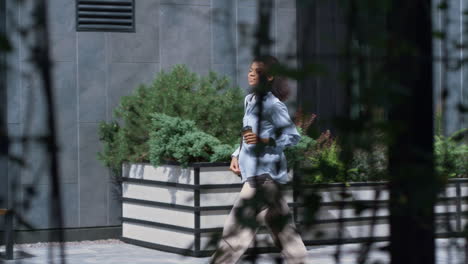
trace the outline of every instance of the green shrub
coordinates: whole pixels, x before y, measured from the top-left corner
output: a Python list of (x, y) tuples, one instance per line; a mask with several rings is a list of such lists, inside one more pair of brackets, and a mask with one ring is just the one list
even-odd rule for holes
[[(222, 144), (234, 145), (238, 140), (242, 122), (230, 122), (234, 120), (242, 120), (243, 112), (243, 90), (238, 87), (231, 87), (227, 77), (220, 77), (214, 72), (210, 72), (207, 76), (201, 77), (189, 71), (185, 65), (175, 65), (171, 72), (161, 71), (150, 85), (141, 84), (129, 95), (121, 97), (120, 104), (114, 109), (113, 113), (116, 119), (108, 123), (104, 121), (100, 123), (99, 132), (100, 139), (103, 143), (103, 151), (98, 153), (98, 158), (107, 166), (118, 171), (123, 161), (136, 162), (149, 162), (149, 149), (148, 145), (151, 121), (150, 113), (162, 113), (172, 116), (176, 116), (186, 120), (193, 120), (199, 129), (217, 138)], [(226, 148), (217, 147), (219, 153), (226, 152)]]
[(224, 162), (232, 160), (231, 159), (231, 154), (236, 150), (239, 145), (239, 143), (238, 143), (233, 146), (228, 144), (223, 144), (215, 145), (213, 149), (214, 151), (210, 159), (210, 162), (219, 162), (224, 161)]
[(371, 181), (379, 181), (387, 179), (387, 171), (388, 165), (387, 154), (385, 146), (377, 144), (370, 150), (358, 149), (353, 151), (353, 158), (350, 167), (353, 168), (351, 174), (351, 180), (356, 182)]
[(150, 155), (150, 163), (154, 166), (159, 166), (169, 160), (176, 161), (180, 163), (182, 167), (187, 167), (188, 163), (197, 162), (205, 162), (226, 161), (230, 160), (230, 156), (235, 149), (231, 145), (224, 144), (215, 137), (202, 131), (196, 127), (195, 121), (189, 120), (184, 120), (178, 117), (173, 117), (160, 113), (155, 113), (150, 115), (152, 117), (150, 137), (149, 141)]
[(317, 143), (314, 150), (308, 158), (310, 163), (306, 170), (308, 172), (304, 178), (304, 183), (315, 183), (338, 182), (345, 182), (345, 168), (344, 164), (340, 161), (339, 156), (339, 148), (335, 140), (333, 140), (329, 137), (322, 133), (321, 138), (317, 139)]
[(288, 168), (296, 168), (303, 165), (307, 158), (307, 154), (314, 146), (316, 142), (314, 139), (306, 135), (301, 127), (296, 126), (297, 130), (302, 135), (300, 141), (296, 145), (288, 147), (283, 150), (287, 160)]
[[(388, 180), (386, 171), (388, 162), (388, 157), (386, 149), (383, 145), (377, 145), (371, 151), (357, 150), (353, 150), (353, 158), (345, 178), (345, 165), (340, 159), (340, 148), (336, 141), (322, 134), (319, 139), (317, 139), (312, 152), (307, 159), (309, 163), (305, 170), (304, 182), (308, 183), (351, 182)], [(434, 152), (435, 172), (441, 177), (445, 179), (456, 177), (468, 177), (468, 145), (462, 141), (466, 136), (468, 129), (465, 128), (457, 131), (448, 137), (441, 135), (440, 131), (434, 135)]]
[[(113, 121), (109, 123), (101, 123), (98, 131), (100, 140), (104, 142), (103, 147), (103, 151), (98, 153), (98, 159), (103, 161), (104, 165), (113, 169), (118, 169), (113, 165), (120, 163), (121, 160), (127, 160), (130, 153), (124, 150), (128, 150), (128, 145), (125, 138), (118, 123)], [(125, 145), (126, 147), (122, 147)]]
[(448, 136), (443, 135), (443, 117), (441, 109), (437, 107), (434, 117), (434, 132), (435, 130), (434, 143), (435, 170), (438, 175), (443, 178), (464, 177), (468, 177), (468, 146), (466, 140), (467, 140), (468, 128), (461, 129)]
[(434, 149), (435, 159), (435, 169), (437, 174), (442, 176), (451, 178), (456, 177), (468, 177), (468, 145), (463, 143), (464, 134), (467, 134), (468, 130), (466, 127), (465, 129), (461, 129), (455, 132), (450, 136), (447, 137), (440, 134), (435, 135)]

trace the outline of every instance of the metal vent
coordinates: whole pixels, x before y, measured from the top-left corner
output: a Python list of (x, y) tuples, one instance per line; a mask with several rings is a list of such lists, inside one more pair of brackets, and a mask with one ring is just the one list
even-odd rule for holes
[(76, 27), (77, 31), (113, 31), (134, 32), (134, 0), (76, 0)]

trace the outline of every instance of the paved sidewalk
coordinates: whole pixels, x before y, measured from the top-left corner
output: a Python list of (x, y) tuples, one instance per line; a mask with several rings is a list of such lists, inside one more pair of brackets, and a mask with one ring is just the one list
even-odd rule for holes
[[(72, 242), (65, 242), (66, 263), (71, 264), (86, 264), (90, 263), (109, 264), (141, 264), (145, 263), (158, 264), (169, 264), (173, 263), (182, 264), (198, 264), (207, 263), (210, 258), (200, 258), (188, 257), (147, 248), (126, 243), (116, 239), (111, 239), (107, 240)], [(16, 260), (0, 262), (5, 264), (16, 263), (33, 264), (60, 263), (58, 243), (36, 243), (34, 244), (21, 244), (15, 245), (15, 249)], [(336, 246), (315, 246), (313, 247), (308, 247), (309, 251), (308, 263), (313, 264), (334, 264), (333, 254), (335, 253)], [(463, 251), (457, 250), (453, 251), (451, 262), (448, 261), (447, 254), (447, 243), (450, 241), (446, 239), (438, 239), (437, 263), (460, 263), (463, 258)], [(359, 248), (360, 244), (348, 244), (342, 246), (343, 255), (340, 263), (347, 264), (356, 263), (357, 252)], [(375, 249), (389, 244), (386, 242), (380, 242), (374, 244), (374, 250), (372, 250), (369, 263), (389, 263), (389, 258), (386, 253)], [(261, 254), (257, 262), (259, 264), (269, 264), (274, 262), (273, 258), (279, 254)], [(53, 262), (49, 260), (49, 252), (52, 247)], [(239, 264), (244, 264), (251, 263), (243, 259)], [(1, 245), (0, 252), (4, 253), (5, 247)]]

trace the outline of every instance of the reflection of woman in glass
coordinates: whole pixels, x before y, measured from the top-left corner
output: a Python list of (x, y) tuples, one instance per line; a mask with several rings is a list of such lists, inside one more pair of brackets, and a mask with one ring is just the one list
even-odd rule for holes
[[(235, 173), (241, 175), (243, 187), (224, 225), (223, 233), (217, 249), (211, 259), (211, 263), (236, 263), (250, 245), (257, 231), (257, 224), (249, 225), (249, 219), (265, 224), (269, 230), (277, 247), (279, 247), (287, 263), (304, 263), (307, 251), (290, 215), (289, 208), (281, 193), (282, 185), (288, 182), (288, 178), (286, 158), (283, 152), (284, 148), (298, 143), (301, 137), (290, 117), (286, 106), (283, 102), (289, 95), (290, 91), (285, 78), (270, 74), (271, 67), (278, 64), (278, 60), (272, 56), (263, 56), (254, 59), (249, 69), (248, 80), (252, 90), (244, 99), (245, 112), (243, 120), (243, 126), (251, 126), (251, 131), (244, 132), (242, 147), (233, 152), (230, 169)], [(261, 124), (260, 132), (256, 131), (259, 120)], [(259, 115), (259, 108), (262, 108), (262, 116)], [(262, 106), (259, 99), (262, 95)]]

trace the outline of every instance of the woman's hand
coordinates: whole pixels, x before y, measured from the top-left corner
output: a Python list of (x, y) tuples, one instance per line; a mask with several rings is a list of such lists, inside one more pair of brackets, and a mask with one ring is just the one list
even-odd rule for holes
[(238, 175), (240, 174), (240, 170), (238, 162), (238, 159), (236, 157), (232, 157), (231, 163), (230, 166), (230, 170), (234, 172), (234, 173)]
[(269, 142), (269, 138), (262, 138), (258, 137), (258, 135), (252, 132), (248, 132), (244, 134), (244, 138), (248, 144), (257, 144), (259, 142), (263, 142), (261, 143), (268, 144)]

